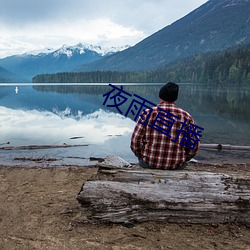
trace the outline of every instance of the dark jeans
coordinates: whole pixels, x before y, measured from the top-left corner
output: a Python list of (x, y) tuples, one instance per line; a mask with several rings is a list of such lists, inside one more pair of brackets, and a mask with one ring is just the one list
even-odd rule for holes
[[(140, 158), (141, 159), (137, 159), (139, 160), (139, 164), (142, 168), (149, 169), (157, 169), (150, 166), (146, 163)], [(187, 162), (184, 162), (183, 165), (176, 167), (178, 168), (172, 169), (166, 169), (169, 170), (182, 170), (186, 168), (188, 164)]]

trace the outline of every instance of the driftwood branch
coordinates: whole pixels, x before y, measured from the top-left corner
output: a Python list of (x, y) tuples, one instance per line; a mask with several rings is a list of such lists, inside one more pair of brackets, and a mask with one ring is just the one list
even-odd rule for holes
[(17, 161), (32, 161), (37, 163), (46, 162), (51, 162), (59, 160), (55, 158), (50, 158), (40, 157), (36, 158), (24, 157), (15, 157), (14, 160)]
[(240, 146), (236, 145), (224, 144), (200, 144), (200, 147), (203, 148), (211, 149), (222, 150), (250, 150), (250, 146)]
[(87, 214), (87, 221), (95, 223), (102, 222), (122, 223), (128, 221), (136, 222), (153, 221), (185, 223), (219, 223), (236, 222), (250, 225), (250, 181), (249, 177), (217, 173), (198, 171), (172, 171), (120, 169), (111, 169), (99, 167), (98, 172), (89, 179), (82, 187), (77, 196), (77, 199)]
[(19, 146), (14, 146), (0, 147), (0, 150), (24, 150), (41, 149), (58, 148), (62, 148), (77, 147), (88, 146), (88, 144), (74, 145), (62, 144), (64, 145), (35, 145)]

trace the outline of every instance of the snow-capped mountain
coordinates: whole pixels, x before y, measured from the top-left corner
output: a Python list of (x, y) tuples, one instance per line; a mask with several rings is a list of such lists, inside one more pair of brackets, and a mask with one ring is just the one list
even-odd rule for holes
[(72, 46), (66, 45), (66, 44), (59, 48), (60, 49), (47, 48), (40, 50), (32, 51), (28, 53), (23, 54), (24, 56), (31, 55), (36, 55), (43, 56), (44, 54), (48, 54), (53, 53), (54, 58), (64, 54), (69, 58), (75, 54), (83, 54), (87, 51), (92, 51), (97, 53), (102, 56), (104, 56), (112, 54), (121, 51), (130, 47), (131, 46), (127, 45), (120, 47), (106, 47), (98, 45), (94, 45), (88, 44), (79, 43), (76, 45)]
[(53, 56), (57, 57), (63, 54), (67, 55), (68, 58), (72, 57), (75, 53), (82, 54), (86, 53), (87, 51), (91, 51), (95, 52), (100, 55), (103, 56), (109, 55), (128, 48), (130, 47), (128, 45), (121, 47), (107, 47), (91, 45), (87, 44), (79, 43), (78, 45), (72, 46), (63, 45), (62, 47), (57, 50), (53, 52)]
[(41, 51), (34, 51), (20, 55), (15, 55), (0, 59), (0, 66), (8, 70), (31, 80), (35, 75), (40, 74), (47, 73), (66, 72), (71, 71), (77, 67), (84, 64), (88, 63), (93, 62), (101, 58), (123, 50), (129, 47), (129, 46), (107, 48), (107, 47), (79, 43), (73, 46), (64, 45), (60, 48), (55, 50), (50, 48), (47, 48)]

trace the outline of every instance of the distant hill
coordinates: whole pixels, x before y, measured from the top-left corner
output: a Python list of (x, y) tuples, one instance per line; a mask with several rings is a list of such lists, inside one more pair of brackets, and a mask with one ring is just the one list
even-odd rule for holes
[(60, 48), (56, 50), (47, 50), (49, 51), (33, 54), (29, 54), (15, 55), (1, 59), (0, 60), (0, 65), (6, 69), (27, 78), (31, 81), (32, 77), (38, 74), (44, 73), (48, 73), (63, 72), (72, 71), (76, 67), (83, 64), (92, 62), (123, 49), (127, 48), (128, 46), (118, 48), (114, 47), (108, 48), (103, 48), (100, 46), (95, 46), (80, 43), (74, 46), (69, 46), (65, 45)]
[(236, 45), (250, 42), (250, 0), (209, 0), (209, 1), (179, 20), (157, 32), (142, 41), (134, 46), (123, 51), (101, 59), (93, 63), (82, 65), (74, 70), (78, 72), (101, 70), (122, 71), (137, 71), (150, 70), (165, 66), (167, 64), (177, 59), (186, 58), (195, 54), (222, 50)]
[(0, 67), (0, 83), (5, 83), (18, 82), (26, 80), (22, 77), (15, 74), (7, 70), (2, 67)]

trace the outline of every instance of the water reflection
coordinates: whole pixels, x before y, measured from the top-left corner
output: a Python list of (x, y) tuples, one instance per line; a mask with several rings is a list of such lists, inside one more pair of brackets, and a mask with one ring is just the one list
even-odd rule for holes
[[(222, 143), (238, 145), (249, 145), (250, 132), (248, 128), (250, 121), (250, 117), (249, 106), (250, 108), (249, 88), (241, 88), (229, 87), (225, 88), (221, 87), (216, 87), (212, 85), (182, 84), (180, 87), (179, 97), (177, 101), (177, 105), (188, 111), (195, 119), (197, 124), (205, 129), (204, 130), (202, 141), (204, 143)], [(53, 92), (55, 93), (74, 94), (74, 98), (85, 104), (85, 107), (96, 104), (98, 106), (114, 112), (118, 112), (115, 108), (103, 107), (104, 98), (103, 95), (112, 89), (110, 86), (100, 86), (35, 86), (36, 90), (50, 93)], [(158, 95), (159, 89), (161, 85), (124, 85), (124, 90), (132, 95), (136, 94), (148, 100), (149, 101), (157, 104), (159, 100)], [(123, 104), (121, 108), (124, 115), (128, 109), (131, 102), (129, 101)], [(131, 114), (127, 115), (133, 120), (134, 118)]]
[[(135, 123), (130, 119), (118, 114), (101, 110), (96, 111), (88, 115), (84, 115), (80, 112), (75, 116), (68, 108), (61, 112), (57, 111), (55, 112), (32, 110), (16, 110), (0, 106), (0, 114), (1, 126), (0, 134), (1, 142), (0, 140), (1, 147), (7, 146), (30, 145), (88, 145), (86, 146), (60, 149), (21, 150), (12, 150), (10, 151), (0, 150), (0, 164), (9, 165), (26, 165), (38, 164), (36, 161), (32, 162), (20, 161), (16, 159), (44, 159), (44, 161), (39, 161), (40, 165), (54, 165), (58, 166), (65, 165), (86, 165), (91, 164), (88, 159), (91, 157), (103, 157), (115, 154), (120, 156), (132, 162), (137, 161), (129, 150), (129, 142), (131, 133)], [(57, 159), (57, 161), (51, 161), (47, 162), (46, 159)], [(3, 144), (9, 142), (11, 144)]]
[[(23, 155), (30, 154), (34, 157), (43, 154), (60, 157), (61, 161), (54, 164), (60, 164), (71, 163), (78, 164), (83, 162), (82, 158), (95, 157), (103, 157), (110, 154), (116, 154), (130, 161), (137, 161), (129, 149), (130, 138), (134, 125), (133, 117), (130, 113), (127, 117), (123, 117), (131, 102), (125, 102), (121, 108), (123, 115), (115, 109), (103, 105), (104, 99), (103, 95), (112, 89), (107, 85), (68, 85), (18, 86), (18, 94), (15, 86), (0, 86), (0, 143), (10, 141), (11, 145), (50, 144), (77, 144), (86, 143), (90, 146), (83, 148), (65, 149), (25, 152), (18, 152)], [(210, 85), (181, 84), (177, 105), (191, 113), (198, 125), (204, 128), (202, 143), (217, 143), (237, 145), (250, 145), (250, 133), (249, 129), (250, 117), (249, 107), (250, 107), (249, 88), (222, 87), (216, 88)], [(218, 160), (222, 161), (236, 159), (241, 159), (245, 162), (250, 160), (249, 152), (220, 152), (200, 150), (197, 159), (203, 161)], [(132, 95), (136, 94), (157, 105), (160, 85), (124, 85), (124, 90)], [(6, 162), (10, 159), (14, 159), (17, 152), (0, 151), (0, 158)], [(78, 163), (75, 162), (77, 158), (81, 159)], [(73, 141), (73, 137), (78, 139)]]
[[(243, 121), (250, 122), (250, 112), (248, 112), (250, 105), (250, 88), (244, 87), (242, 88), (229, 86), (225, 87), (212, 85), (190, 84), (181, 84), (180, 87), (179, 97), (177, 103), (181, 107), (188, 110), (193, 113), (197, 113), (216, 114), (220, 116), (226, 116)], [(110, 86), (103, 85), (87, 86), (81, 86), (77, 85), (69, 86), (48, 86), (45, 85), (41, 86), (33, 86), (36, 90), (44, 92), (50, 92), (70, 94), (74, 94), (77, 99), (84, 101), (90, 96), (94, 97), (97, 104), (101, 107), (104, 100), (103, 95), (104, 94), (111, 90)], [(131, 94), (136, 94), (154, 103), (158, 104), (158, 94), (161, 84), (153, 85), (123, 85), (125, 91)], [(124, 103), (128, 105), (124, 109), (128, 108), (129, 103)]]
[(101, 144), (113, 136), (121, 136), (132, 131), (134, 124), (130, 119), (115, 113), (107, 113), (101, 110), (95, 112), (84, 116), (80, 113), (76, 116), (71, 114), (70, 108), (56, 114), (48, 111), (28, 110), (16, 110), (3, 107), (0, 107), (1, 121), (1, 129), (0, 136), (2, 141), (11, 141), (12, 144), (17, 145), (22, 145), (65, 144), (71, 144), (73, 139), (77, 139), (86, 144)]

